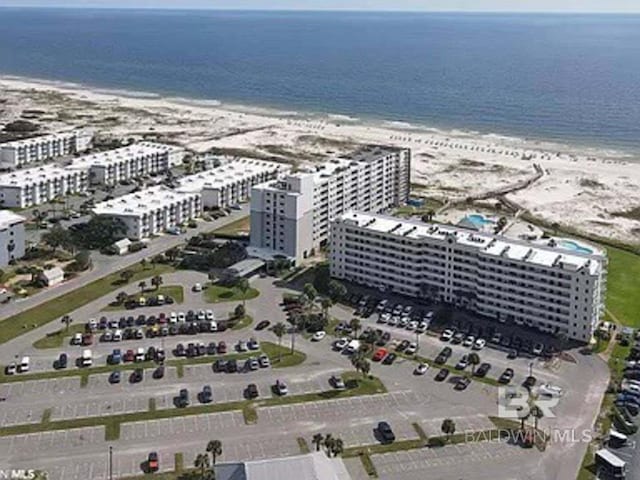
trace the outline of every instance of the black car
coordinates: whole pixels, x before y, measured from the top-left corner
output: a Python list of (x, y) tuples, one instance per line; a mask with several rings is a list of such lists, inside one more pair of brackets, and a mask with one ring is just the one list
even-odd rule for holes
[(210, 342), (207, 347), (207, 354), (210, 355), (215, 355), (216, 353), (217, 348), (216, 347), (216, 343), (214, 342)]
[(230, 360), (229, 360), (226, 366), (226, 369), (227, 373), (234, 373), (238, 371), (237, 359), (232, 359)]
[(174, 324), (169, 326), (169, 335), (171, 335), (173, 336), (178, 334), (179, 332), (179, 328), (178, 326)]
[(388, 332), (383, 332), (382, 336), (380, 338), (377, 343), (378, 346), (383, 346), (387, 344), (390, 340), (391, 338), (391, 334)]
[(255, 330), (259, 330), (258, 331), (266, 329), (270, 324), (271, 323), (267, 320), (262, 320), (264, 321), (261, 321), (256, 325)]
[(258, 389), (256, 384), (250, 384), (247, 386), (246, 393), (246, 397), (249, 399), (253, 399), (258, 397), (259, 395)]
[(164, 377), (165, 370), (163, 365), (160, 365), (154, 370), (153, 375), (152, 375), (154, 379), (160, 379)]
[(223, 359), (219, 359), (214, 362), (213, 367), (214, 371), (217, 372), (223, 372), (227, 371), (227, 367), (228, 361)]
[(178, 343), (174, 351), (174, 355), (177, 356), (185, 356), (186, 354), (185, 348), (183, 344), (182, 343)]
[(109, 383), (114, 384), (120, 383), (121, 376), (120, 375), (120, 371), (116, 370), (112, 372), (109, 377)]
[(478, 377), (485, 377), (489, 370), (490, 370), (491, 366), (490, 364), (485, 362), (486, 363), (483, 363), (475, 370), (474, 375)]
[(501, 375), (498, 380), (498, 382), (502, 384), (506, 384), (510, 383), (513, 378), (514, 374), (514, 373), (513, 369), (509, 368), (507, 368)]
[(508, 351), (507, 358), (510, 359), (514, 359), (518, 357), (518, 351), (515, 349), (511, 349)]
[(378, 423), (377, 430), (381, 443), (391, 443), (395, 441), (395, 435), (392, 430), (390, 426), (387, 422), (383, 421)]
[(54, 367), (57, 369), (64, 369), (67, 367), (68, 361), (68, 357), (66, 353), (61, 353), (55, 363)]
[(212, 390), (211, 386), (207, 385), (205, 385), (200, 395), (200, 399), (201, 403), (209, 403), (213, 400), (212, 395)]
[(445, 368), (442, 368), (435, 377), (434, 379), (439, 382), (441, 382), (445, 380), (448, 376), (449, 374), (449, 370)]
[(179, 393), (179, 395), (176, 401), (176, 405), (181, 408), (184, 408), (190, 405), (189, 397), (189, 393), (187, 389), (181, 389)]
[(466, 389), (469, 385), (471, 383), (471, 379), (467, 377), (459, 377), (454, 388), (457, 390), (461, 391)]
[(202, 343), (203, 344), (198, 344), (196, 347), (196, 352), (198, 356), (202, 356), (206, 354), (206, 346)]
[(404, 340), (398, 345), (399, 346), (395, 349), (399, 352), (406, 350), (410, 343), (408, 340)]
[(434, 360), (436, 364), (441, 365), (445, 364), (447, 361), (448, 359), (449, 358), (441, 353), (440, 353)]
[(523, 383), (523, 386), (528, 389), (530, 389), (535, 385), (537, 381), (535, 377), (533, 376), (528, 376)]
[(383, 364), (388, 365), (392, 364), (395, 360), (397, 357), (398, 356), (394, 353), (390, 353), (386, 355), (382, 362)]
[(130, 377), (130, 382), (133, 383), (138, 383), (142, 381), (143, 380), (144, 372), (142, 368), (136, 368)]

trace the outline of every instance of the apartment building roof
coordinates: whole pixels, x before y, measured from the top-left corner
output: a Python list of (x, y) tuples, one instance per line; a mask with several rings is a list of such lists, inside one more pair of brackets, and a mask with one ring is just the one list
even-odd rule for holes
[(339, 157), (350, 161), (363, 162), (369, 162), (374, 160), (381, 156), (398, 153), (408, 149), (406, 148), (384, 145), (368, 144), (370, 145), (364, 145), (352, 152)]
[(99, 203), (94, 207), (93, 212), (98, 215), (129, 216), (142, 216), (156, 210), (168, 207), (182, 201), (191, 199), (198, 196), (198, 194), (192, 193), (177, 192), (166, 187), (162, 186), (155, 186), (140, 191), (119, 197), (115, 199)]
[(474, 232), (464, 229), (451, 226), (432, 223), (431, 224), (389, 216), (349, 211), (338, 219), (372, 231), (413, 239), (430, 239), (443, 241), (450, 237), (455, 238), (456, 243), (474, 247), (481, 253), (490, 256), (500, 257), (512, 260), (550, 268), (556, 267), (573, 271), (586, 267), (592, 275), (596, 273), (602, 268), (603, 255), (599, 252), (595, 253), (576, 252), (554, 242), (548, 242), (544, 244), (511, 239), (503, 236)]
[(176, 146), (151, 142), (140, 142), (134, 144), (112, 150), (91, 154), (76, 159), (66, 168), (75, 169), (88, 169), (91, 167), (106, 167), (124, 161), (132, 160), (139, 157), (152, 154), (178, 151), (183, 149)]
[(196, 174), (185, 177), (179, 180), (179, 184), (178, 191), (187, 192), (196, 192), (205, 189), (213, 189), (226, 187), (238, 182), (249, 179), (253, 176), (258, 174), (276, 170), (283, 171), (288, 171), (292, 168), (286, 164), (279, 163), (246, 158), (235, 159), (218, 167)]
[(18, 223), (24, 222), (26, 220), (24, 217), (20, 216), (9, 210), (0, 210), (0, 230), (4, 230)]
[(15, 148), (26, 147), (43, 143), (51, 141), (60, 140), (73, 137), (79, 132), (76, 131), (70, 131), (66, 132), (62, 132), (44, 135), (2, 143), (0, 143), (0, 148)]
[(71, 173), (66, 169), (53, 164), (46, 164), (41, 166), (27, 169), (20, 170), (0, 175), (0, 187), (19, 187), (36, 183), (54, 178), (66, 177)]

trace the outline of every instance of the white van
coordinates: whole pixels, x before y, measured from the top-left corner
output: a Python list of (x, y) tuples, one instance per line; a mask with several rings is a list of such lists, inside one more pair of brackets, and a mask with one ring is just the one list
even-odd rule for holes
[(164, 295), (158, 295), (156, 299), (157, 303), (157, 305), (164, 305), (165, 303), (165, 299)]
[(138, 301), (138, 305), (141, 307), (147, 306), (146, 305), (146, 298), (144, 297), (140, 297)]
[(19, 365), (19, 372), (21, 373), (28, 372), (30, 367), (30, 359), (28, 356), (24, 356), (26, 357), (23, 357)]
[(82, 354), (81, 361), (81, 365), (84, 367), (88, 367), (92, 366), (92, 353), (90, 349), (85, 349)]
[(137, 352), (135, 358), (135, 362), (141, 362), (145, 361), (146, 353), (144, 348), (143, 347), (139, 347), (137, 350)]
[(350, 355), (358, 351), (360, 347), (360, 341), (358, 340), (351, 340), (345, 349), (343, 353)]
[(217, 332), (217, 322), (215, 321), (210, 321), (209, 326), (209, 328), (210, 332)]
[(72, 345), (80, 345), (82, 342), (82, 335), (81, 333), (77, 333), (73, 335), (71, 342)]
[(112, 337), (112, 341), (117, 342), (123, 341), (122, 340), (122, 330), (119, 329), (114, 332)]

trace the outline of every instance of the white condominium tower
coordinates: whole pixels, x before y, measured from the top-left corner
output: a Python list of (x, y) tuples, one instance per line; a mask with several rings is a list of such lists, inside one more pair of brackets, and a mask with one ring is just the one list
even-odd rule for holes
[(151, 142), (142, 142), (115, 149), (84, 156), (74, 160), (67, 168), (71, 170), (85, 170), (89, 172), (89, 176), (91, 184), (115, 185), (121, 181), (139, 178), (146, 175), (153, 175), (165, 172), (172, 167), (181, 163), (184, 156), (184, 149), (176, 146)]
[(331, 275), (337, 278), (414, 297), (434, 299), (465, 307), (482, 315), (521, 325), (525, 324), (545, 332), (565, 335), (571, 339), (588, 342), (603, 313), (607, 263), (606, 255), (598, 249), (581, 246), (574, 241), (553, 239), (528, 242), (437, 224), (429, 224), (386, 216), (351, 211), (334, 220), (331, 230)]
[(328, 240), (330, 220), (351, 209), (373, 212), (380, 212), (405, 203), (408, 198), (410, 186), (410, 149), (381, 146), (366, 146), (349, 155), (329, 161), (314, 168), (290, 174), (280, 179), (254, 187), (251, 196), (251, 247), (270, 255), (283, 255), (299, 260), (306, 258)]
[(90, 148), (93, 135), (90, 131), (80, 129), (67, 132), (46, 135), (15, 141), (0, 144), (0, 167), (6, 169), (22, 168), (34, 162), (40, 162), (71, 154), (83, 152)]
[(200, 216), (202, 212), (201, 198), (199, 193), (180, 193), (163, 186), (156, 186), (97, 204), (93, 211), (96, 215), (107, 216), (120, 219), (127, 227), (126, 236), (133, 240), (138, 240), (162, 233)]
[(7, 210), (0, 210), (0, 267), (4, 267), (13, 261), (22, 258), (25, 253), (25, 228), (24, 226), (25, 218)]

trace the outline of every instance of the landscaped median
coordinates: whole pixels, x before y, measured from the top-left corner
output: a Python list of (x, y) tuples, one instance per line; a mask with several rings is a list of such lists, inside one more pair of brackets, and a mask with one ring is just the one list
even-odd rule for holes
[[(289, 348), (283, 347), (263, 340), (260, 344), (260, 349), (256, 351), (190, 358), (173, 358), (164, 362), (165, 366), (175, 367), (179, 370), (178, 377), (182, 377), (180, 370), (188, 366), (214, 363), (217, 359), (232, 360), (230, 359), (243, 360), (263, 353), (268, 356), (274, 368), (284, 368), (298, 365), (306, 359), (306, 354), (296, 350), (292, 352)], [(138, 368), (154, 368), (158, 365), (151, 361), (135, 363), (125, 363), (86, 368), (74, 368), (67, 370), (56, 370), (23, 374), (6, 375), (4, 367), (0, 373), (0, 383), (7, 383), (69, 377), (80, 377), (82, 386), (87, 385), (89, 375), (109, 373), (115, 370), (126, 371), (132, 371)]]
[[(137, 302), (141, 296), (149, 300), (149, 297), (156, 297), (159, 295), (172, 298), (175, 304), (182, 304), (184, 301), (184, 288), (180, 285), (169, 285), (165, 286), (162, 286), (156, 289), (147, 289), (139, 293), (133, 294), (128, 296), (125, 301), (119, 304), (117, 302), (113, 302), (101, 310), (105, 312), (127, 310), (126, 305), (129, 301)], [(167, 308), (171, 308), (171, 306), (167, 304)]]
[(50, 413), (43, 415), (41, 423), (11, 426), (0, 428), (0, 436), (5, 436), (88, 427), (105, 427), (105, 441), (113, 441), (119, 439), (121, 424), (135, 422), (234, 411), (242, 412), (247, 424), (255, 424), (258, 420), (257, 408), (262, 407), (320, 401), (338, 398), (385, 393), (386, 389), (379, 379), (372, 377), (363, 378), (355, 375), (351, 372), (347, 372), (342, 375), (348, 388), (344, 390), (333, 390), (309, 394), (268, 398), (260, 400), (243, 400), (218, 404), (193, 406), (181, 409), (169, 409), (157, 410), (151, 402), (147, 411), (67, 420), (50, 420)]
[[(13, 316), (0, 321), (0, 345), (33, 329), (59, 319), (63, 316), (97, 299), (126, 285), (157, 275), (165, 274), (174, 271), (173, 267), (161, 263), (147, 266), (135, 265), (102, 278)], [(121, 274), (126, 271), (133, 272), (132, 276), (125, 283)]]

